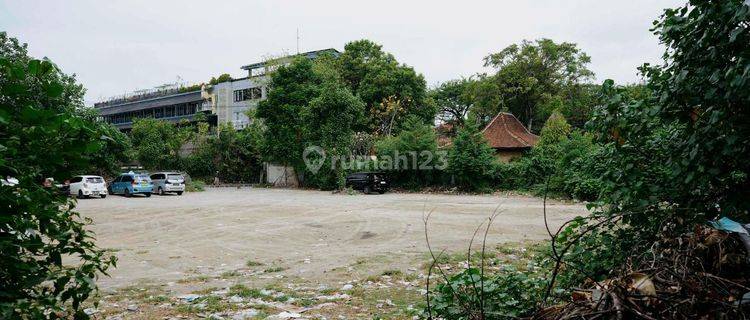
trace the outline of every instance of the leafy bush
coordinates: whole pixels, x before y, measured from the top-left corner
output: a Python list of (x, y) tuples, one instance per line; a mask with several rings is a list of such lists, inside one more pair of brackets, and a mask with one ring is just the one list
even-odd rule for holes
[[(75, 110), (83, 107), (83, 88), (70, 76), (64, 75), (51, 61), (28, 58), (26, 46), (0, 32), (0, 165), (0, 178), (17, 178), (18, 185), (0, 185), (0, 205), (4, 209), (0, 218), (0, 319), (28, 319), (89, 318), (82, 310), (83, 303), (97, 291), (95, 279), (114, 265), (117, 259), (95, 245), (93, 235), (86, 227), (91, 221), (74, 211), (75, 201), (59, 193), (55, 187), (44, 187), (41, 182), (48, 177), (61, 180), (90, 169), (98, 158), (97, 153), (110, 147), (110, 143), (117, 140), (102, 134), (101, 126), (90, 119), (79, 114)], [(66, 265), (63, 261), (75, 262)]]
[(454, 140), (448, 155), (448, 173), (451, 173), (457, 185), (462, 189), (476, 191), (487, 189), (492, 175), (492, 170), (495, 160), (493, 156), (493, 151), (489, 146), (475, 124), (471, 121), (467, 121), (464, 127), (459, 130), (457, 135)]
[(531, 190), (540, 193), (548, 192), (553, 195), (592, 201), (598, 199), (602, 187), (599, 175), (602, 169), (599, 157), (601, 153), (600, 146), (593, 141), (593, 136), (580, 130), (572, 130), (561, 114), (555, 112), (548, 120), (542, 130), (539, 143), (527, 154), (513, 162), (496, 164), (494, 170), (494, 179), (497, 186), (504, 189)]
[(190, 180), (186, 182), (186, 191), (191, 192), (198, 192), (205, 191), (206, 183), (201, 180), (194, 179), (190, 179)]
[(500, 271), (492, 271), (486, 270), (483, 276), (481, 269), (473, 267), (465, 268), (455, 274), (448, 276), (447, 281), (439, 283), (434, 290), (430, 292), (430, 308), (426, 311), (432, 314), (433, 318), (452, 319), (504, 319), (528, 316), (532, 314), (543, 298), (548, 281), (547, 276), (549, 269), (541, 266), (543, 261), (541, 256), (527, 260), (527, 265), (521, 269), (512, 265), (501, 265)]
[(259, 134), (254, 127), (249, 127), (239, 131), (235, 130), (231, 124), (227, 124), (220, 127), (217, 135), (209, 137), (203, 142), (208, 149), (211, 155), (213, 166), (218, 171), (221, 182), (237, 183), (243, 183), (258, 182), (262, 166), (258, 144)]
[[(587, 125), (601, 145), (596, 155), (602, 193), (594, 214), (576, 221), (565, 229), (559, 241), (570, 244), (572, 248), (565, 258), (565, 277), (583, 282), (583, 274), (598, 280), (626, 270), (633, 265), (651, 265), (657, 253), (653, 251), (654, 242), (692, 232), (707, 221), (723, 216), (744, 222), (749, 220), (750, 204), (747, 200), (750, 183), (750, 164), (747, 160), (747, 147), (750, 143), (750, 114), (745, 106), (750, 105), (750, 74), (743, 70), (750, 70), (750, 27), (746, 24), (750, 17), (750, 6), (738, 0), (716, 2), (692, 1), (683, 7), (667, 10), (655, 24), (654, 32), (667, 47), (662, 66), (644, 66), (641, 70), (647, 77), (646, 90), (635, 91), (631, 88), (616, 86), (611, 79), (603, 84), (604, 102)], [(681, 256), (691, 256), (692, 252), (679, 252)], [(665, 248), (673, 253), (675, 248)], [(694, 297), (699, 302), (703, 297)]]
[(143, 167), (149, 170), (164, 170), (178, 168), (179, 150), (187, 139), (189, 132), (187, 128), (180, 128), (169, 122), (150, 118), (135, 119), (130, 135), (136, 158)]
[(420, 165), (425, 164), (435, 165), (440, 163), (435, 155), (437, 150), (436, 134), (432, 128), (422, 122), (422, 120), (416, 117), (411, 117), (405, 120), (407, 129), (402, 130), (399, 134), (393, 137), (386, 137), (376, 143), (376, 148), (379, 161), (386, 156), (390, 157), (393, 161), (394, 168), (387, 171), (393, 185), (406, 188), (415, 189), (432, 184), (435, 180), (435, 170), (419, 169)]

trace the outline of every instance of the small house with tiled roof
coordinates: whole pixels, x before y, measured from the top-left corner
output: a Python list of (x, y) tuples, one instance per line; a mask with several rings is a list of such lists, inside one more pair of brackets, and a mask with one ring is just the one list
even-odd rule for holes
[(490, 146), (495, 150), (495, 154), (498, 159), (502, 161), (507, 162), (514, 158), (520, 157), (526, 151), (532, 148), (538, 142), (539, 137), (531, 133), (513, 114), (504, 112), (499, 112), (483, 130), (482, 133)]

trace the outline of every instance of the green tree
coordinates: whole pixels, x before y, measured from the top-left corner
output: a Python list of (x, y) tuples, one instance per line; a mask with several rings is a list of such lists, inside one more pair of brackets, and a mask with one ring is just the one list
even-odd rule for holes
[[(750, 18), (750, 7), (740, 0), (719, 2), (691, 1), (683, 7), (666, 10), (653, 29), (666, 47), (663, 64), (659, 66), (645, 65), (641, 70), (646, 76), (646, 90), (615, 86), (612, 80), (605, 81), (603, 88), (607, 103), (599, 108), (588, 125), (603, 146), (596, 160), (601, 164), (602, 196), (595, 216), (613, 219), (618, 222), (601, 225), (572, 252), (588, 274), (604, 277), (623, 263), (629, 252), (647, 252), (654, 241), (663, 235), (666, 225), (678, 233), (691, 231), (694, 226), (721, 216), (727, 216), (738, 221), (748, 221), (750, 206), (748, 202), (748, 146), (750, 142), (750, 118), (746, 106), (750, 104), (750, 75), (743, 70), (750, 70), (750, 31), (747, 22)], [(592, 243), (607, 244), (602, 246), (586, 246)]]
[[(308, 145), (320, 146), (329, 157), (350, 156), (351, 152), (350, 148), (353, 142), (354, 128), (355, 124), (360, 122), (364, 112), (364, 104), (346, 88), (335, 81), (327, 81), (322, 87), (321, 94), (310, 102), (309, 107), (303, 110), (302, 119), (307, 124), (305, 134)], [(328, 188), (335, 186), (340, 189), (344, 187), (344, 171), (343, 164), (340, 160), (329, 175), (319, 182), (319, 187)], [(323, 174), (329, 171), (324, 169)]]
[(468, 79), (461, 79), (459, 80), (453, 80), (443, 83), (436, 88), (429, 91), (428, 96), (435, 104), (437, 108), (439, 118), (445, 122), (452, 124), (457, 127), (463, 126), (465, 120), (472, 105), (472, 96), (470, 90), (471, 86), (474, 85), (474, 80)]
[(96, 124), (98, 133), (103, 140), (103, 149), (92, 155), (91, 166), (84, 173), (91, 174), (96, 174), (104, 176), (112, 176), (118, 174), (123, 164), (128, 164), (133, 156), (132, 144), (128, 136), (112, 125), (98, 119), (98, 110), (91, 108), (76, 108), (76, 114), (87, 121)]
[(260, 151), (258, 150), (257, 139), (254, 135), (253, 128), (249, 127), (239, 131), (235, 130), (231, 124), (225, 124), (218, 130), (218, 134), (214, 137), (210, 137), (205, 143), (212, 151), (212, 160), (216, 169), (219, 173), (219, 178), (224, 182), (257, 182), (261, 169)]
[(436, 111), (433, 107), (425, 103), (426, 95), (426, 83), (423, 76), (415, 72), (413, 68), (403, 64), (399, 64), (393, 55), (382, 50), (382, 46), (368, 40), (358, 40), (346, 44), (344, 51), (337, 60), (338, 71), (348, 88), (365, 103), (365, 113), (368, 121), (356, 131), (362, 131), (382, 134), (391, 132), (395, 133), (404, 128), (402, 121), (412, 114), (426, 123), (431, 123), (434, 118)]
[[(436, 135), (432, 127), (423, 123), (418, 117), (414, 116), (405, 119), (405, 127), (410, 129), (403, 130), (395, 136), (386, 136), (375, 144), (379, 161), (387, 155), (392, 161), (392, 169), (389, 170), (391, 182), (395, 185), (415, 189), (429, 185), (435, 182), (435, 171), (428, 167), (441, 165), (436, 155), (437, 148)], [(389, 166), (382, 162), (381, 165)]]
[(293, 59), (290, 64), (281, 66), (271, 74), (270, 90), (267, 99), (260, 102), (257, 111), (257, 117), (262, 120), (265, 127), (261, 148), (264, 159), (270, 162), (294, 167), (298, 174), (304, 171), (302, 155), (306, 143), (304, 135), (306, 125), (315, 125), (303, 123), (302, 113), (311, 101), (319, 96), (323, 80), (319, 73), (313, 72), (313, 62), (309, 59), (301, 57)]
[(495, 161), (493, 156), (494, 152), (473, 121), (467, 121), (464, 127), (460, 128), (448, 154), (448, 171), (452, 176), (458, 186), (464, 190), (479, 191), (487, 189), (491, 180), (493, 165)]
[[(64, 74), (50, 60), (37, 60), (28, 56), (26, 46), (2, 32), (0, 36), (0, 152), (0, 175), (1, 179), (16, 178), (19, 184), (0, 185), (0, 205), (4, 208), (0, 220), (0, 319), (28, 319), (89, 318), (82, 310), (83, 303), (96, 291), (95, 279), (116, 263), (115, 257), (96, 247), (92, 234), (85, 226), (92, 221), (83, 218), (74, 210), (75, 201), (60, 193), (54, 187), (44, 188), (41, 181), (49, 176), (61, 180), (91, 168), (94, 155), (104, 149), (110, 137), (102, 137), (98, 125), (74, 112), (83, 107), (83, 88), (75, 82), (75, 78)], [(64, 260), (76, 262), (65, 265)]]
[(519, 45), (515, 44), (509, 46), (499, 52), (488, 55), (485, 59), (485, 66), (494, 68), (498, 71), (493, 75), (480, 77), (485, 81), (495, 83), (479, 86), (483, 88), (496, 88), (495, 94), (500, 99), (483, 99), (475, 111), (480, 118), (491, 118), (500, 111), (507, 110), (516, 115), (529, 129), (535, 131), (539, 129), (533, 125), (542, 121), (549, 115), (542, 112), (541, 106), (558, 95), (565, 101), (570, 100), (575, 91), (580, 90), (579, 86), (593, 77), (593, 73), (586, 67), (590, 62), (590, 57), (580, 50), (576, 44), (567, 42), (557, 43), (549, 39), (541, 39), (533, 42), (525, 40)]
[(217, 77), (212, 77), (209, 82), (210, 85), (215, 85), (224, 82), (232, 81), (233, 80), (230, 74), (224, 73)]
[[(616, 88), (611, 80), (605, 83), (605, 90), (609, 98), (607, 106), (600, 110), (591, 126), (612, 151), (611, 164), (630, 162), (627, 166), (613, 167), (606, 173), (608, 190), (613, 191), (606, 200), (624, 210), (663, 212), (663, 203), (670, 203), (680, 210), (682, 217), (697, 223), (725, 214), (741, 221), (749, 220), (747, 214), (750, 206), (747, 202), (750, 164), (746, 161), (750, 142), (750, 112), (744, 106), (750, 105), (750, 72), (750, 48), (749, 7), (741, 1), (725, 1), (720, 3), (691, 1), (689, 5), (675, 9), (668, 9), (653, 29), (667, 49), (664, 55), (665, 63), (660, 66), (646, 66), (642, 68), (647, 77), (647, 95), (633, 94), (626, 88)], [(625, 185), (640, 185), (640, 187), (614, 193)], [(639, 215), (631, 222), (635, 223), (646, 217)], [(655, 165), (648, 170), (643, 170), (646, 165)], [(704, 36), (695, 40), (696, 33)], [(627, 180), (618, 177), (627, 176)]]
[(142, 118), (134, 121), (130, 136), (132, 141), (135, 157), (143, 167), (149, 170), (168, 169), (177, 168), (180, 148), (187, 140), (190, 134), (189, 129), (185, 127), (178, 127), (174, 124), (169, 122), (150, 118)]
[(563, 115), (556, 110), (547, 120), (541, 131), (539, 141), (537, 147), (543, 148), (549, 146), (556, 145), (567, 138), (571, 131), (571, 127), (568, 123)]

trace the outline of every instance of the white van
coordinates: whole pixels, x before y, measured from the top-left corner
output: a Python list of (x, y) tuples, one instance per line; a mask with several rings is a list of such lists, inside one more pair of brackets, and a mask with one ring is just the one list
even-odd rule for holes
[(104, 180), (101, 176), (84, 175), (82, 176), (75, 176), (70, 180), (69, 191), (70, 195), (73, 195), (82, 198), (94, 196), (98, 196), (104, 198), (108, 195), (106, 184)]

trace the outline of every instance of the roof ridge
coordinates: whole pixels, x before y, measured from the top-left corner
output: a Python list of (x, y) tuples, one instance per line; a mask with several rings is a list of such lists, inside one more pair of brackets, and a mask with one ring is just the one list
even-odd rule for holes
[(488, 128), (490, 128), (495, 121), (503, 112), (500, 112), (494, 117), (493, 118), (485, 127), (482, 131), (483, 134)]
[[(507, 126), (507, 122), (505, 121), (503, 121), (503, 126), (506, 131), (507, 131), (509, 135), (517, 141), (528, 146), (529, 144), (528, 142), (520, 138), (513, 133)], [(512, 114), (511, 115), (512, 117)], [(517, 121), (517, 118), (516, 119)]]

